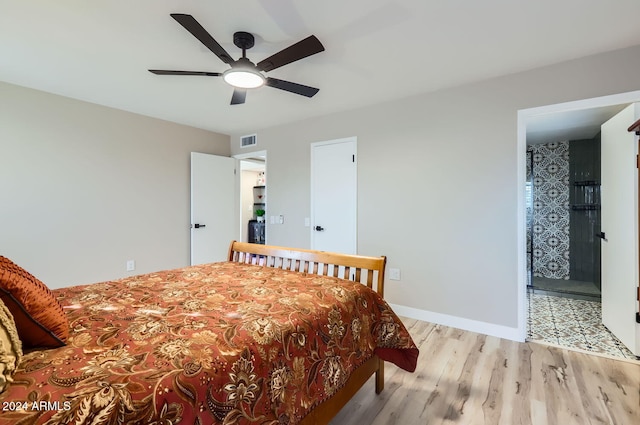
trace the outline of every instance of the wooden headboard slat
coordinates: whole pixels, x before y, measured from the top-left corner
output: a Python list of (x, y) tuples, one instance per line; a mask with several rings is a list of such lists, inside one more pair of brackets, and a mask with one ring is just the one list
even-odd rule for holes
[(371, 273), (367, 275), (367, 285), (371, 287), (372, 287), (373, 283), (373, 274)]

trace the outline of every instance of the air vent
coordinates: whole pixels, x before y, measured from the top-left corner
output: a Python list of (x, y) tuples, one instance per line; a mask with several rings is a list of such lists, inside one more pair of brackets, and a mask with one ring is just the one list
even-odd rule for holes
[(257, 136), (258, 135), (254, 134), (252, 135), (242, 136), (240, 141), (240, 145), (242, 149), (243, 148), (257, 145)]

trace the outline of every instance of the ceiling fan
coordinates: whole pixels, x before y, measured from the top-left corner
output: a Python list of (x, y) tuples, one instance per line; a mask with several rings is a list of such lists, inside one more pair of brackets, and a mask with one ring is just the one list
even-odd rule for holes
[(247, 32), (234, 32), (234, 44), (242, 50), (242, 57), (237, 60), (233, 59), (224, 49), (197, 21), (193, 16), (186, 14), (170, 14), (173, 18), (210, 50), (221, 60), (232, 67), (223, 73), (213, 72), (187, 71), (150, 69), (149, 72), (160, 75), (220, 76), (229, 84), (234, 87), (231, 103), (232, 105), (245, 103), (247, 89), (260, 87), (265, 85), (308, 97), (313, 97), (320, 89), (287, 81), (264, 76), (264, 73), (320, 52), (324, 51), (324, 47), (316, 37), (312, 35), (255, 64), (246, 57), (246, 50), (254, 46), (255, 41), (253, 35)]

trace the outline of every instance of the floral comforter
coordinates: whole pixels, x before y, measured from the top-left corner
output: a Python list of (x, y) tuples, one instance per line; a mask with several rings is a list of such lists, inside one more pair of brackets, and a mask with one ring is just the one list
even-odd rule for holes
[(115, 281), (53, 290), (68, 314), (72, 334), (66, 347), (27, 353), (14, 377), (15, 381), (1, 396), (0, 424), (207, 424), (218, 423), (295, 424), (316, 406), (334, 394), (345, 382), (350, 373), (375, 353), (409, 371), (415, 370), (418, 351), (406, 329), (384, 301), (364, 285), (335, 278), (303, 274), (252, 265), (224, 262), (141, 275)]

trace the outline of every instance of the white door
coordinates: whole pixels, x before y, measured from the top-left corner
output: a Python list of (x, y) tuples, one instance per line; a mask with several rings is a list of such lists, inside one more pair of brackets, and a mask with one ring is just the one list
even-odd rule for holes
[(226, 260), (230, 242), (235, 238), (235, 159), (207, 154), (191, 152), (191, 264), (193, 265)]
[(634, 134), (627, 131), (628, 127), (637, 120), (639, 109), (637, 104), (632, 104), (602, 125), (601, 142), (601, 198), (602, 212), (601, 227), (604, 237), (601, 242), (602, 252), (602, 322), (613, 333), (636, 355), (640, 354), (638, 336), (640, 326), (635, 321), (636, 305), (636, 290), (638, 283), (638, 253), (637, 170), (636, 165), (637, 143)]
[(313, 143), (311, 147), (311, 243), (312, 249), (333, 252), (356, 254), (357, 248), (357, 172), (356, 137), (325, 142)]

